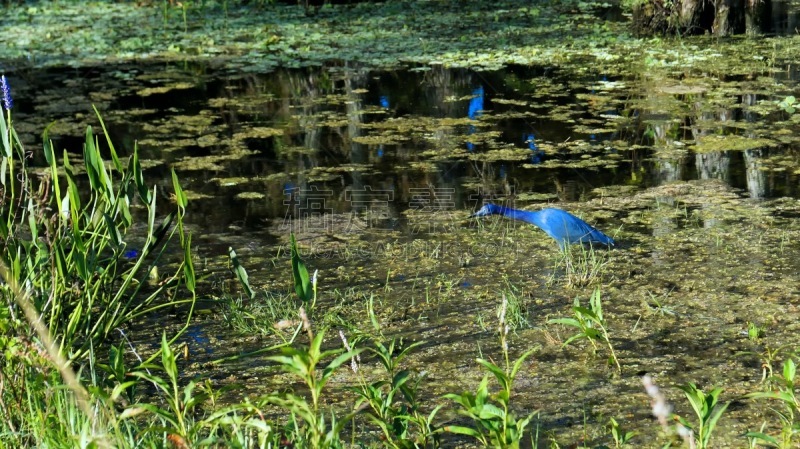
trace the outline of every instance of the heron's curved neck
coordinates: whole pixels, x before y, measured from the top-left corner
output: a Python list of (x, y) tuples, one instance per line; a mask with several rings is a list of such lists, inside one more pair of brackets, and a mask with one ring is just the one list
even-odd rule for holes
[(537, 218), (538, 212), (525, 211), (519, 210), (504, 206), (499, 206), (499, 213), (502, 215), (512, 219), (523, 221), (539, 226)]

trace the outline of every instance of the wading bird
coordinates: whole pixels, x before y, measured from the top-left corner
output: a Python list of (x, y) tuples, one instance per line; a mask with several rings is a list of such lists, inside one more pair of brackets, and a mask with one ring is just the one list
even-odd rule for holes
[(556, 241), (561, 249), (565, 248), (567, 244), (584, 243), (598, 243), (606, 245), (615, 245), (614, 240), (579, 218), (563, 210), (554, 208), (545, 208), (538, 211), (524, 211), (493, 204), (487, 204), (470, 216), (479, 217), (493, 215), (499, 215), (533, 224), (541, 229)]

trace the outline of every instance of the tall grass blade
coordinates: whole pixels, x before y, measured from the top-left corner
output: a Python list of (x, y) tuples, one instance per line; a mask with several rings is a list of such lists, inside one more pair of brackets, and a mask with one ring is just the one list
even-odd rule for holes
[(123, 167), (119, 159), (116, 151), (107, 129), (103, 119), (101, 115), (94, 104), (92, 106), (99, 121), (108, 145), (110, 153), (114, 166), (118, 172), (123, 172)]
[(290, 234), (291, 248), (291, 260), (295, 290), (298, 296), (302, 301), (307, 302), (313, 297), (313, 292), (309, 274), (305, 264), (299, 254), (294, 234)]

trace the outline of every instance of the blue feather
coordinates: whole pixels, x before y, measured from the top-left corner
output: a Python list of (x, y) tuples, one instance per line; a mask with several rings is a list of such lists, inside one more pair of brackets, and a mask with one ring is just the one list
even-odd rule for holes
[(487, 204), (471, 216), (477, 217), (495, 215), (500, 215), (532, 224), (540, 228), (552, 238), (563, 248), (568, 244), (583, 243), (598, 243), (606, 245), (615, 245), (614, 240), (579, 218), (563, 210), (555, 208), (545, 208), (538, 211), (525, 211), (492, 204)]

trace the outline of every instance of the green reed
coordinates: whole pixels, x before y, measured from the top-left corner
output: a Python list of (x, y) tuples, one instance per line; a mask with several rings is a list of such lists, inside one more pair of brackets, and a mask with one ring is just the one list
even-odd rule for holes
[[(173, 171), (173, 186), (176, 206), (165, 218), (157, 219), (157, 188), (145, 184), (136, 148), (125, 166), (120, 159), (110, 139), (106, 140), (112, 163), (108, 167), (102, 157), (99, 141), (90, 127), (86, 130), (82, 166), (75, 165), (66, 151), (59, 160), (46, 132), (43, 138), (43, 151), (48, 167), (38, 178), (31, 177), (25, 150), (17, 140), (3, 140), (3, 166), (10, 170), (0, 172), (0, 183), (16, 188), (5, 189), (0, 209), (0, 238), (4, 242), (0, 254), (10, 268), (10, 276), (25, 289), (38, 313), (68, 359), (75, 361), (85, 357), (91, 346), (101, 344), (117, 328), (134, 319), (167, 307), (188, 305), (190, 318), (194, 304), (195, 279), (191, 250), (191, 237), (183, 228), (186, 198)], [(131, 210), (138, 202), (146, 212), (147, 229), (142, 245), (134, 249), (130, 243), (136, 238), (128, 235), (135, 218)], [(156, 281), (152, 276), (165, 261), (163, 256), (176, 235), (183, 251), (179, 260), (169, 261), (174, 268)], [(16, 136), (11, 127), (0, 131)], [(190, 291), (188, 298), (180, 291), (185, 288)]]
[(580, 299), (576, 296), (572, 309), (575, 318), (557, 318), (548, 320), (548, 323), (557, 324), (562, 324), (577, 329), (577, 333), (569, 337), (563, 344), (564, 347), (579, 339), (587, 339), (595, 350), (597, 350), (597, 342), (604, 343), (608, 348), (610, 353), (609, 362), (613, 361), (616, 365), (618, 372), (621, 372), (621, 366), (611, 343), (605, 319), (603, 315), (601, 294), (600, 289), (595, 289), (590, 300), (590, 308), (581, 306)]
[[(0, 344), (6, 357), (0, 367), (0, 409), (4, 409), (3, 442), (15, 446), (75, 440), (82, 446), (110, 447), (116, 441), (131, 441), (131, 426), (118, 420), (110, 401), (121, 396), (119, 391), (106, 394), (99, 386), (93, 355), (97, 348), (107, 347), (111, 333), (137, 318), (177, 304), (187, 306), (187, 324), (193, 312), (196, 282), (191, 251), (191, 236), (184, 230), (183, 219), (187, 202), (174, 171), (172, 175), (175, 207), (164, 219), (157, 219), (157, 189), (145, 183), (136, 148), (124, 165), (109, 138), (105, 137), (111, 161), (104, 161), (97, 136), (87, 127), (81, 163), (72, 162), (67, 151), (59, 158), (45, 130), (41, 149), (47, 166), (35, 175), (30, 163), (31, 158), (14, 129), (9, 108), (0, 120), (0, 241), (0, 292), (6, 303), (0, 318)], [(129, 236), (129, 231), (142, 214), (131, 213), (140, 203), (147, 226), (145, 235)], [(180, 244), (180, 255), (176, 260), (164, 261), (165, 249)], [(168, 262), (172, 264), (165, 277), (156, 278), (158, 267)], [(136, 250), (128, 243), (137, 239), (144, 241)], [(98, 113), (105, 136), (109, 135)]]

